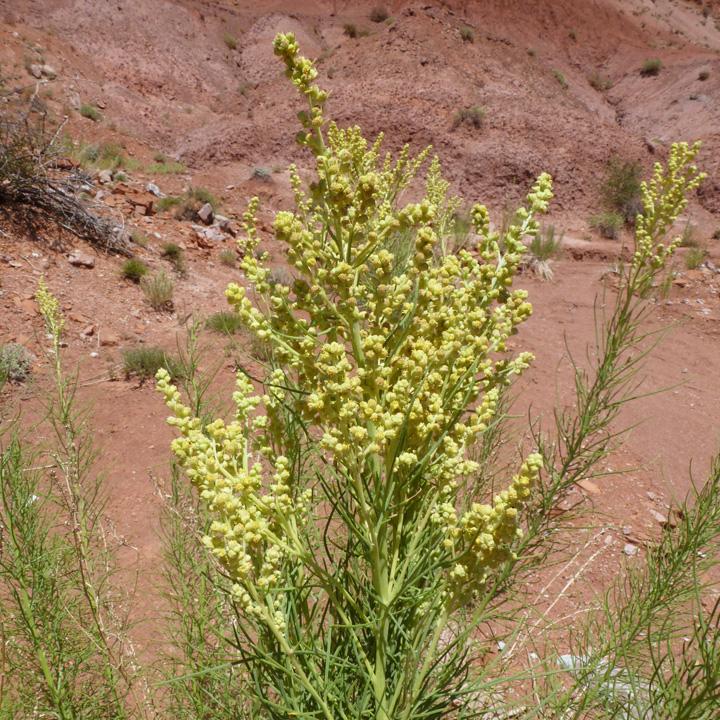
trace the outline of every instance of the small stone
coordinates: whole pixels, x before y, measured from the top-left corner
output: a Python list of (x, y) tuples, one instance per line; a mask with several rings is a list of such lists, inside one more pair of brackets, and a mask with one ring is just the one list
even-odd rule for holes
[(99, 357), (99, 353), (95, 351), (94, 351), (90, 353), (90, 357), (94, 358), (98, 358)]
[(146, 187), (146, 190), (154, 195), (159, 198), (165, 197), (164, 193), (162, 193), (158, 186), (155, 183), (149, 182)]
[(651, 501), (655, 502), (659, 502), (661, 499), (657, 494), (651, 491), (646, 491), (646, 495)]
[(119, 345), (120, 341), (120, 337), (112, 331), (103, 331), (100, 335), (100, 346), (115, 346)]
[(97, 176), (98, 180), (101, 184), (106, 184), (112, 182), (112, 171), (106, 169), (99, 172)]
[(42, 79), (42, 66), (39, 64), (31, 64), (28, 68), (29, 73), (36, 79)]
[(91, 337), (95, 332), (95, 326), (91, 324), (87, 326), (81, 331), (81, 335), (85, 337)]
[(72, 251), (68, 257), (68, 262), (72, 265), (78, 267), (93, 268), (95, 264), (95, 259), (90, 255), (78, 250)]
[(214, 214), (212, 205), (209, 203), (205, 203), (197, 212), (198, 217), (207, 225), (209, 225), (213, 222), (213, 218)]
[(53, 67), (49, 65), (45, 64), (40, 67), (42, 77), (52, 80), (56, 78), (57, 74)]
[(596, 484), (590, 480), (586, 479), (580, 480), (577, 484), (583, 489), (587, 492), (593, 494), (600, 494), (600, 489)]
[(624, 554), (629, 557), (635, 556), (639, 551), (638, 547), (630, 543), (626, 543), (624, 546), (623, 551)]

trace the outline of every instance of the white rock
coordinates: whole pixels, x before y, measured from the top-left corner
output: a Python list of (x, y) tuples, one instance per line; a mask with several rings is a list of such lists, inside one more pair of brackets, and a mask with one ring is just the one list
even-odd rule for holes
[(213, 214), (214, 216), (212, 205), (209, 203), (205, 203), (197, 212), (198, 217), (207, 225), (211, 224), (213, 221)]

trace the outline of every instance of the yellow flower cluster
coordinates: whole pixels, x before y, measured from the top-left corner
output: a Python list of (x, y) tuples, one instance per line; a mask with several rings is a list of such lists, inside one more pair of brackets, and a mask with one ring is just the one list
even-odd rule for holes
[[(452, 578), (463, 572), (481, 584), (517, 535), (517, 512), (540, 465), (532, 456), (507, 490), (496, 498), (493, 506), (475, 506), (457, 520), (457, 481), (478, 469), (467, 452), (495, 416), (501, 389), (530, 364), (532, 355), (522, 352), (510, 357), (508, 339), (533, 312), (525, 291), (512, 288), (528, 238), (538, 232), (537, 215), (545, 211), (553, 193), (550, 176), (541, 175), (508, 231), (501, 237), (490, 229), (489, 211), (479, 204), (471, 210), (475, 234), (469, 246), (454, 253), (446, 241), (460, 203), (450, 196), (437, 158), (430, 163), (422, 200), (398, 207), (399, 196), (414, 180), (430, 149), (413, 158), (405, 147), (396, 159), (381, 155), (381, 139), (370, 145), (357, 128), (341, 129), (331, 123), (325, 130), (322, 108), (327, 95), (313, 84), (316, 73), (311, 62), (300, 56), (293, 35), (278, 35), (274, 48), (286, 63), (288, 75), (310, 103), (310, 112), (301, 115), (305, 130), (300, 140), (314, 152), (317, 177), (306, 194), (296, 169), (290, 168), (296, 209), (276, 213), (273, 234), (284, 247), (294, 278), (290, 283), (271, 282), (267, 254), (260, 253), (256, 222), (258, 200), (253, 198), (245, 215), (245, 235), (240, 241), (246, 285), (230, 284), (225, 295), (248, 330), (270, 345), (275, 368), (265, 385), (279, 390), (260, 399), (243, 376), (238, 377), (237, 420), (225, 426), (220, 420), (203, 427), (189, 412), (162, 370), (157, 379), (181, 434), (172, 447), (216, 519), (205, 541), (237, 585), (236, 595), (256, 615), (264, 608), (259, 591), (276, 586), (281, 563), (303, 554), (295, 530), (309, 503), (283, 454), (283, 405), (304, 424), (333, 470), (334, 482), (346, 481), (359, 519), (371, 539), (391, 496), (401, 509), (412, 504), (434, 519), (436, 530), (448, 539), (447, 558), (458, 556)], [(265, 489), (261, 463), (251, 463), (251, 436), (258, 436), (257, 450), (272, 465), (273, 485)], [(273, 616), (281, 611), (275, 599), (267, 606)], [(250, 415), (261, 405), (266, 414)]]
[(657, 241), (657, 237), (663, 237), (687, 205), (687, 197), (691, 191), (695, 190), (706, 176), (694, 164), (694, 160), (700, 149), (701, 143), (697, 142), (690, 146), (687, 142), (672, 143), (667, 164), (667, 170), (659, 163), (655, 163), (653, 175), (650, 181), (642, 183), (641, 188), (643, 212), (636, 217), (635, 250), (632, 266), (634, 270), (648, 269), (651, 273), (663, 267), (682, 241), (678, 236), (667, 245)]
[(55, 341), (58, 341), (62, 333), (64, 326), (64, 319), (60, 311), (57, 299), (51, 294), (42, 278), (41, 278), (38, 284), (38, 289), (36, 290), (35, 297), (49, 333)]
[(510, 549), (513, 541), (523, 535), (518, 523), (518, 512), (530, 496), (532, 487), (536, 482), (543, 464), (542, 456), (536, 453), (528, 457), (508, 488), (495, 497), (492, 505), (475, 503), (458, 521), (454, 508), (451, 504), (444, 504), (433, 519), (445, 526), (446, 532), (445, 547), (454, 553), (455, 559), (450, 575), (452, 579), (451, 593), (456, 599), (466, 597), (476, 586), (484, 583), (492, 571), (511, 556)]
[(301, 553), (294, 529), (307, 511), (309, 492), (294, 497), (289, 460), (282, 455), (272, 456), (273, 482), (267, 490), (263, 490), (263, 467), (260, 461), (252, 461), (250, 434), (262, 438), (268, 416), (251, 416), (261, 401), (272, 408), (274, 398), (254, 396), (251, 382), (240, 372), (237, 377), (237, 388), (233, 396), (236, 410), (235, 420), (227, 424), (218, 419), (204, 426), (181, 401), (180, 394), (165, 368), (157, 372), (157, 386), (173, 414), (168, 421), (181, 435), (172, 442), (172, 449), (191, 482), (196, 486), (213, 519), (203, 542), (218, 560), (233, 581), (233, 595), (245, 610), (262, 617), (271, 617), (278, 628), (284, 626), (281, 601), (271, 592), (280, 577), (280, 567), (284, 559)]

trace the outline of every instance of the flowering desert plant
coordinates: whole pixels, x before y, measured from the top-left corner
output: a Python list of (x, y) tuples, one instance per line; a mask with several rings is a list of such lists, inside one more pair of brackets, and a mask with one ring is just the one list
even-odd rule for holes
[[(245, 214), (242, 267), (248, 286), (230, 284), (225, 295), (245, 327), (273, 350), (261, 388), (246, 372), (238, 373), (234, 419), (207, 421), (195, 416), (163, 369), (156, 375), (179, 435), (172, 448), (212, 518), (203, 541), (220, 565), (238, 613), (233, 640), (247, 674), (251, 716), (273, 717), (402, 719), (481, 716), (485, 711), (475, 695), (478, 648), (471, 639), (497, 589), (496, 579), (511, 572), (523, 548), (524, 508), (544, 506), (541, 469), (554, 459), (532, 451), (496, 494), (477, 479), (486, 476), (474, 448), (492, 430), (509, 384), (530, 365), (532, 354), (514, 350), (511, 338), (532, 312), (526, 292), (513, 286), (525, 249), (552, 197), (551, 178), (543, 173), (502, 235), (492, 229), (488, 209), (478, 204), (471, 209), (473, 236), (458, 249), (452, 241), (460, 200), (450, 196), (437, 159), (430, 161), (419, 202), (404, 202), (404, 190), (419, 191), (418, 174), (430, 151), (411, 157), (406, 146), (395, 159), (381, 152), (382, 137), (370, 144), (357, 128), (340, 129), (325, 119), (327, 93), (314, 84), (316, 70), (289, 33), (275, 39), (275, 50), (308, 105), (297, 140), (314, 155), (317, 177), (305, 191), (297, 169), (290, 169), (296, 209), (276, 213), (273, 229), (294, 275), (288, 283), (272, 279), (256, 228), (257, 198)], [(697, 146), (673, 145), (667, 171), (658, 165), (651, 183), (644, 186), (644, 215), (638, 219), (636, 253), (622, 276), (628, 298), (646, 294), (678, 242), (659, 242), (701, 178), (692, 164)], [(558, 492), (586, 446), (582, 438), (547, 474)]]

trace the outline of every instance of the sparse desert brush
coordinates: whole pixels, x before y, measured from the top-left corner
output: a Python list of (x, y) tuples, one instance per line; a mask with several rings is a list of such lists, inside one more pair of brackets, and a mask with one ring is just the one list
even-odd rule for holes
[(694, 248), (699, 246), (699, 242), (696, 231), (696, 227), (689, 221), (687, 221), (683, 228), (681, 236), (681, 247), (692, 247)]
[(343, 25), (343, 31), (346, 36), (350, 38), (354, 39), (358, 37), (358, 30), (356, 25), (352, 23), (347, 23)]
[(381, 5), (377, 5), (372, 8), (370, 13), (369, 18), (372, 22), (379, 23), (386, 21), (389, 17), (389, 13), (385, 7)]
[(541, 226), (539, 231), (532, 239), (528, 247), (528, 252), (522, 264), (542, 280), (552, 280), (554, 276), (552, 265), (552, 260), (559, 255), (562, 249), (563, 233), (558, 233), (554, 225)]
[(564, 75), (560, 70), (554, 69), (552, 73), (554, 77), (559, 84), (564, 90), (568, 89), (568, 84), (566, 79)]
[(162, 270), (150, 276), (148, 274), (140, 279), (140, 285), (150, 306), (157, 311), (168, 310), (172, 309), (173, 305), (174, 281)]
[(218, 258), (221, 264), (225, 266), (231, 267), (235, 267), (237, 263), (237, 253), (233, 250), (228, 249), (224, 249), (219, 252)]
[(169, 195), (164, 197), (157, 200), (155, 204), (158, 212), (165, 212), (171, 209), (178, 207), (182, 202), (182, 197), (178, 196), (173, 196)]
[(232, 335), (245, 326), (237, 314), (231, 311), (220, 311), (209, 316), (206, 321), (206, 326), (210, 329), (221, 334)]
[(95, 122), (102, 120), (102, 115), (98, 108), (93, 105), (89, 104), (82, 104), (80, 107), (79, 112), (82, 117), (89, 119)]
[(716, 240), (720, 240), (720, 228), (719, 228), (715, 230), (712, 236), (713, 239)]
[(640, 71), (640, 75), (644, 77), (657, 76), (660, 72), (663, 66), (661, 60), (657, 59), (648, 59), (642, 64)]
[(460, 37), (463, 42), (473, 43), (475, 36), (473, 28), (467, 25), (462, 25), (459, 30)]
[(238, 46), (237, 40), (234, 36), (229, 33), (226, 33), (223, 38), (223, 41), (227, 48), (231, 50), (236, 50)]
[(126, 260), (121, 267), (121, 274), (124, 278), (137, 283), (149, 272), (149, 268), (143, 261), (138, 258), (131, 258)]
[(597, 91), (602, 92), (609, 90), (613, 84), (611, 79), (606, 75), (604, 75), (597, 71), (593, 71), (588, 77), (589, 84)]
[(701, 70), (698, 74), (698, 80), (705, 82), (708, 79), (710, 74), (708, 70)]
[(166, 175), (167, 174), (178, 174), (186, 172), (187, 168), (184, 164), (178, 161), (168, 160), (166, 159), (162, 161), (157, 161), (151, 164), (146, 167), (146, 172), (150, 174)]
[(139, 229), (136, 228), (131, 231), (130, 235), (132, 242), (141, 247), (146, 248), (149, 246), (149, 237)]
[[(194, 409), (194, 400), (160, 369), (157, 380), (178, 436), (171, 444), (179, 466), (198, 491), (206, 517), (203, 545), (213, 557), (237, 613), (227, 623), (227, 635), (244, 674), (242, 692), (255, 717), (406, 720), (516, 715), (515, 709), (549, 708), (553, 717), (602, 717), (610, 682), (631, 673), (632, 688), (680, 674), (647, 637), (677, 638), (671, 605), (691, 599), (702, 548), (720, 534), (720, 505), (703, 496), (686, 532), (667, 542), (648, 571), (625, 575), (568, 641), (583, 666), (557, 681), (562, 656), (536, 634), (534, 607), (518, 613), (518, 583), (547, 559), (558, 524), (554, 510), (566, 491), (598, 470), (615, 441), (614, 420), (635, 392), (635, 375), (644, 354), (644, 300), (678, 246), (664, 237), (702, 178), (693, 164), (698, 145), (673, 144), (667, 166), (657, 165), (651, 183), (642, 187), (643, 211), (636, 224), (634, 254), (619, 271), (616, 295), (599, 318), (598, 341), (586, 367), (575, 369), (575, 403), (556, 414), (554, 434), (532, 428), (514, 471), (489, 472), (485, 443), (505, 433), (507, 388), (533, 361), (516, 334), (532, 312), (527, 293), (514, 285), (525, 252), (552, 197), (551, 177), (542, 173), (502, 234), (493, 230), (486, 206), (472, 205), (473, 246), (456, 250), (447, 240), (461, 204), (427, 149), (414, 158), (407, 147), (394, 159), (354, 127), (342, 129), (325, 119), (326, 92), (316, 85), (314, 64), (301, 56), (293, 34), (279, 34), (274, 47), (307, 105), (298, 142), (313, 154), (317, 175), (306, 190), (296, 168), (290, 168), (295, 208), (277, 212), (271, 228), (292, 272), (292, 285), (270, 281), (269, 255), (258, 254), (257, 197), (248, 204), (241, 241), (243, 284), (230, 284), (225, 296), (247, 331), (270, 349), (264, 375), (241, 368), (237, 375), (232, 420), (211, 419)], [(517, 673), (495, 649), (497, 641), (529, 643), (544, 654), (542, 683), (530, 671)], [(703, 623), (686, 635), (702, 645), (715, 619), (695, 599)], [(489, 699), (501, 687), (517, 691), (498, 707)], [(421, 188), (411, 202), (402, 193), (411, 186)], [(535, 694), (522, 699), (522, 677)], [(711, 671), (699, 687), (712, 688)], [(710, 511), (714, 528), (702, 524)]]
[(133, 348), (129, 348), (122, 351), (123, 372), (127, 378), (134, 377), (144, 380), (154, 378), (158, 371), (162, 368), (172, 377), (176, 379), (182, 377), (182, 368), (180, 362), (170, 353), (156, 346), (140, 346)]
[(272, 179), (272, 172), (270, 168), (264, 167), (257, 167), (253, 169), (252, 178), (265, 182), (270, 182)]
[(482, 128), (486, 114), (486, 108), (479, 106), (470, 106), (472, 107), (463, 108), (457, 111), (454, 116), (451, 128), (455, 129), (465, 124), (469, 125), (476, 129)]
[(608, 211), (596, 214), (590, 218), (590, 226), (599, 231), (602, 236), (609, 239), (617, 239), (618, 235), (624, 224), (624, 218), (617, 212)]
[[(173, 207), (175, 218), (182, 220), (189, 220), (193, 221), (197, 219), (197, 213), (203, 205), (210, 204), (215, 211), (219, 207), (219, 203), (216, 197), (207, 189), (200, 187), (190, 187), (183, 195), (178, 198), (174, 198), (169, 202), (168, 207)], [(163, 198), (164, 201), (169, 198)]]
[(34, 358), (32, 354), (24, 347), (17, 343), (12, 342), (8, 343), (0, 344), (0, 388), (5, 383), (9, 381), (16, 382), (23, 382), (29, 376)]
[(702, 265), (708, 254), (706, 249), (696, 246), (694, 247), (690, 247), (684, 257), (685, 266), (689, 270), (696, 269)]
[(613, 156), (608, 163), (601, 190), (601, 197), (605, 206), (608, 211), (620, 214), (625, 222), (632, 223), (636, 215), (642, 210), (641, 191), (641, 167), (638, 162)]
[(177, 244), (172, 242), (168, 242), (162, 245), (161, 255), (172, 264), (176, 272), (180, 275), (185, 275), (187, 271), (184, 250)]

